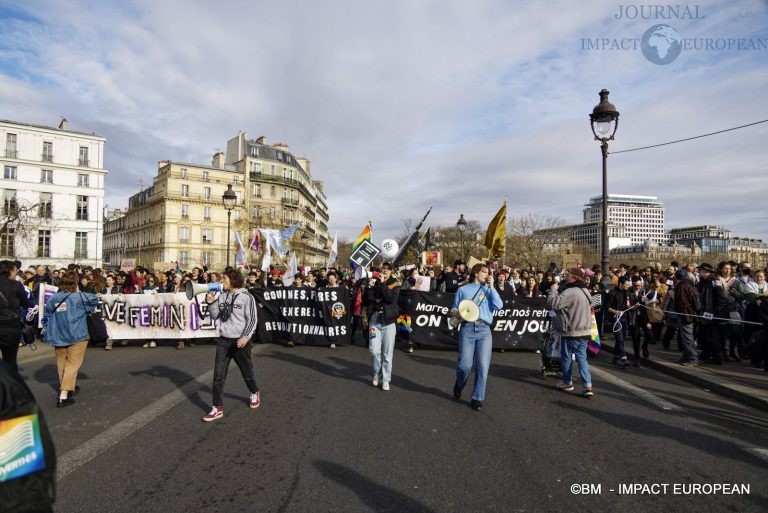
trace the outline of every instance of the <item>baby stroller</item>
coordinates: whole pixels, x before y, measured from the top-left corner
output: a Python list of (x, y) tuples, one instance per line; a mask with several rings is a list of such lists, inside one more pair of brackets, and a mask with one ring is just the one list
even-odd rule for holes
[(542, 362), (540, 378), (544, 379), (548, 376), (555, 376), (561, 373), (561, 350), (560, 335), (555, 333), (551, 328), (547, 332), (543, 334), (540, 342), (540, 346)]

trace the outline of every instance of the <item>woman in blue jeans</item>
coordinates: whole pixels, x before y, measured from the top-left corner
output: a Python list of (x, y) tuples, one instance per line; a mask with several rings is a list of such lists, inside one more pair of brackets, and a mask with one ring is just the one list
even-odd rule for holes
[(463, 389), (466, 385), (473, 366), (475, 366), (475, 380), (470, 405), (476, 411), (482, 410), (485, 397), (486, 382), (491, 360), (492, 346), (491, 326), (493, 321), (493, 311), (503, 308), (503, 303), (499, 294), (494, 287), (493, 278), (486, 264), (479, 263), (474, 265), (470, 273), (468, 283), (457, 290), (451, 312), (454, 317), (459, 317), (458, 309), (461, 301), (465, 299), (471, 300), (479, 307), (480, 317), (474, 322), (462, 322), (459, 331), (459, 343), (456, 371), (456, 380), (454, 385), (453, 394), (456, 400), (460, 400)]
[(400, 290), (400, 281), (392, 276), (392, 267), (390, 263), (386, 262), (382, 264), (380, 277), (374, 277), (369, 280), (366, 292), (369, 305), (369, 348), (372, 359), (373, 373), (372, 385), (376, 387), (381, 383), (382, 391), (389, 391), (391, 378), (393, 353), (396, 335), (396, 320), (399, 312), (398, 303), (398, 298)]

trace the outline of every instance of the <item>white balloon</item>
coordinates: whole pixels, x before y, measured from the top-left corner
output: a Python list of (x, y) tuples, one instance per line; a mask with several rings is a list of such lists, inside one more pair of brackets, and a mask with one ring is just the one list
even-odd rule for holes
[(399, 245), (395, 240), (391, 239), (386, 239), (381, 242), (381, 255), (385, 260), (390, 259), (395, 257), (399, 249)]

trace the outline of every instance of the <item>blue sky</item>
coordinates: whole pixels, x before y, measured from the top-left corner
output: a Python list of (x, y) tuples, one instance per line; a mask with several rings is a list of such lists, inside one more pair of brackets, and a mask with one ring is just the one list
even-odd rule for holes
[[(373, 221), (376, 241), (403, 233), (403, 219), (418, 219), (431, 204), (430, 225), (453, 225), (460, 213), (485, 225), (507, 197), (510, 215), (539, 214), (579, 223), (583, 204), (601, 191), (601, 157), (586, 118), (606, 87), (622, 116), (612, 149), (616, 151), (698, 135), (768, 118), (768, 51), (684, 51), (674, 62), (663, 66), (651, 63), (639, 50), (583, 50), (583, 39), (638, 39), (652, 24), (667, 23), (685, 38), (768, 38), (768, 1), (697, 1), (703, 19), (615, 19), (623, 2), (550, 1), (546, 3), (430, 1), (231, 1), (214, 4), (202, 1), (10, 1), (0, 7), (4, 37), (0, 44), (0, 118), (54, 126), (66, 115), (72, 129), (106, 136), (107, 202), (112, 209), (126, 207), (128, 197), (153, 179), (160, 159), (209, 163), (213, 152), (242, 129), (251, 137), (265, 135), (269, 143), (286, 142), (294, 154), (311, 159), (314, 178), (324, 181), (331, 211), (330, 229), (353, 239), (368, 219)], [(666, 228), (705, 223), (727, 226), (737, 235), (768, 239), (768, 181), (766, 177), (768, 124), (658, 149), (612, 155), (609, 159), (609, 192), (658, 196), (667, 206)]]

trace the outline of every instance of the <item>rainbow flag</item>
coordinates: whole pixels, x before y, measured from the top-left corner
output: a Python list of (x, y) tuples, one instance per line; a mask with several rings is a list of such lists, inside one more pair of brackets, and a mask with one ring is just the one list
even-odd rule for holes
[[(352, 253), (366, 240), (370, 242), (372, 238), (372, 228), (370, 220), (368, 223), (354, 242), (352, 246)], [(358, 265), (350, 259), (350, 265), (354, 271), (358, 266)]]

